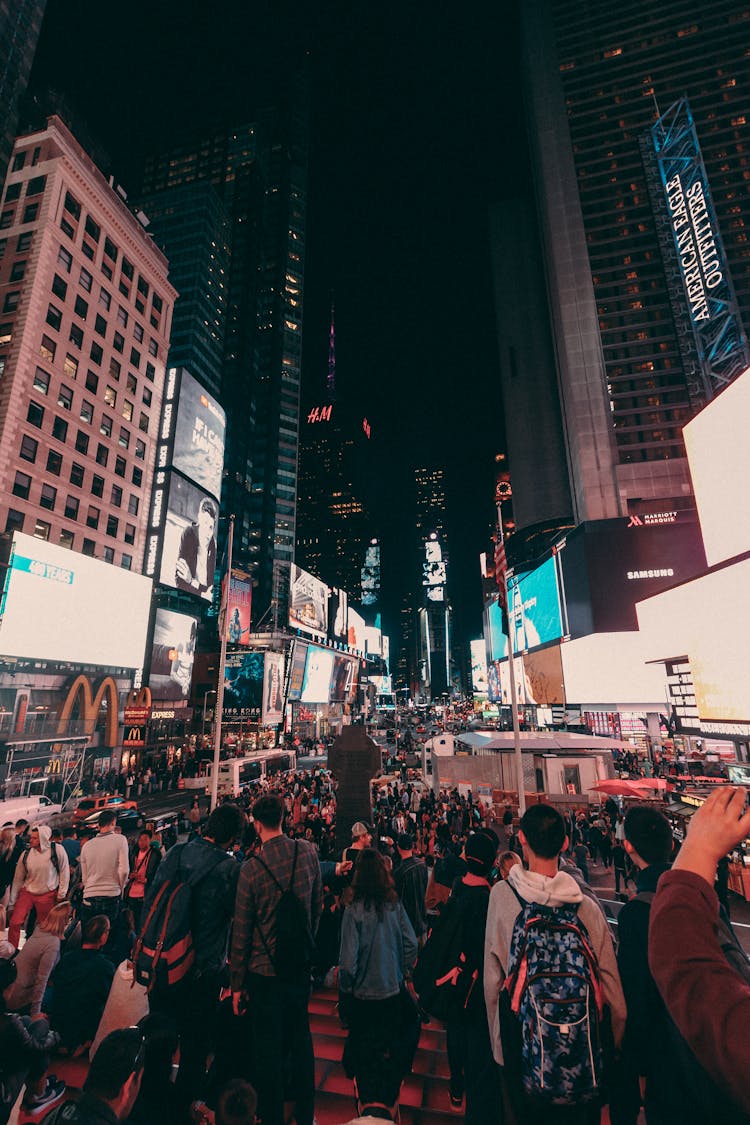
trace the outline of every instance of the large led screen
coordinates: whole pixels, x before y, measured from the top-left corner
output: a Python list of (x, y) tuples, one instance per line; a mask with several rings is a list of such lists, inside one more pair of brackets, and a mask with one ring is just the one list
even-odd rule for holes
[(750, 477), (750, 370), (749, 368), (683, 428), (683, 432), (708, 566), (750, 550), (750, 505), (747, 494)]
[(249, 576), (239, 571), (232, 570), (229, 582), (229, 589), (227, 593), (226, 616), (227, 642), (232, 645), (248, 646), (250, 642), (252, 594), (252, 582)]
[(285, 664), (283, 653), (266, 651), (264, 662), (264, 685), (262, 705), (262, 721), (264, 725), (273, 726), (280, 725), (283, 721), (283, 699)]
[(475, 694), (486, 695), (488, 690), (486, 653), (484, 639), (480, 639), (470, 641), (471, 666), (472, 678), (472, 689)]
[(366, 624), (362, 616), (349, 605), (348, 614), (348, 643), (349, 647), (357, 650), (363, 652), (365, 651), (365, 634)]
[(156, 610), (149, 683), (153, 698), (157, 700), (188, 700), (193, 669), (198, 622), (198, 618), (160, 608)]
[(299, 701), (302, 691), (306, 663), (307, 651), (308, 646), (304, 643), (297, 641), (295, 645), (292, 658), (289, 678), (288, 697), (290, 701)]
[(356, 696), (358, 664), (356, 659), (343, 655), (336, 654), (334, 658), (333, 669), (331, 678), (329, 698), (331, 702), (352, 702)]
[(348, 635), (348, 593), (340, 588), (331, 588), (329, 596), (328, 610), (329, 636), (332, 640), (347, 643)]
[(265, 662), (265, 653), (260, 651), (252, 651), (231, 658), (225, 667), (223, 708), (222, 712), (224, 719), (253, 716), (260, 718), (263, 697)]
[(499, 660), (508, 656), (508, 639), (503, 630), (503, 614), (497, 598), (488, 604), (487, 611), (487, 625), (489, 629), (489, 647), (491, 660)]
[(161, 566), (160, 582), (200, 597), (207, 601), (212, 601), (214, 575), (216, 567), (218, 504), (194, 485), (171, 473)]
[(148, 578), (18, 532), (14, 536), (0, 609), (0, 654), (8, 656), (136, 669), (144, 665), (152, 585)]
[(217, 499), (220, 497), (224, 458), (226, 419), (223, 409), (197, 382), (187, 371), (182, 370), (172, 460), (173, 466)]
[(550, 558), (533, 571), (511, 577), (508, 582), (509, 623), (515, 652), (521, 652), (557, 639), (562, 636), (562, 620), (554, 558)]
[(369, 544), (366, 550), (364, 565), (361, 570), (362, 606), (372, 606), (378, 602), (380, 590), (380, 546), (376, 544)]
[(304, 677), (301, 694), (301, 703), (328, 703), (334, 660), (334, 653), (330, 650), (311, 645), (308, 649)]
[(297, 565), (291, 566), (289, 613), (289, 626), (313, 634), (326, 634), (328, 625), (328, 587), (318, 579)]

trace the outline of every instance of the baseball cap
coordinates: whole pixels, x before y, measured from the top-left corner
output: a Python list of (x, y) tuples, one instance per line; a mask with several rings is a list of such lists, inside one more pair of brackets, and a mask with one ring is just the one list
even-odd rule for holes
[(357, 838), (366, 835), (371, 835), (371, 829), (363, 822), (357, 822), (353, 824), (351, 832), (353, 837)]
[(465, 859), (469, 872), (481, 876), (487, 876), (491, 870), (497, 854), (497, 844), (493, 842), (489, 835), (483, 832), (478, 832), (469, 836), (464, 849)]

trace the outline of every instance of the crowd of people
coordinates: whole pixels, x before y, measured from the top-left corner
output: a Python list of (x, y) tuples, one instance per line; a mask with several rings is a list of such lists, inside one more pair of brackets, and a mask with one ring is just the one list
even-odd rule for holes
[[(742, 1020), (750, 1011), (750, 968), (714, 890), (719, 862), (750, 830), (743, 789), (722, 788), (695, 814), (687, 840), (675, 858), (670, 822), (652, 805), (560, 812), (546, 804), (532, 805), (519, 820), (510, 805), (500, 812), (457, 791), (436, 793), (421, 784), (392, 779), (374, 788), (372, 818), (354, 823), (344, 842), (336, 818), (336, 783), (325, 769), (275, 776), (207, 813), (195, 798), (188, 813), (189, 838), (167, 850), (144, 831), (129, 845), (108, 809), (100, 813), (98, 832), (89, 839), (20, 821), (0, 833), (0, 903), (9, 913), (8, 937), (0, 946), (0, 1125), (23, 1093), (29, 1113), (51, 1109), (49, 1122), (215, 1122), (314, 1125), (315, 1073), (308, 1007), (311, 985), (337, 988), (339, 1017), (347, 1032), (342, 1064), (354, 1084), (360, 1116), (396, 1119), (402, 1081), (411, 1071), (423, 1024), (438, 1019), (446, 1030), (451, 1107), (473, 1125), (598, 1122), (606, 1104), (612, 1125), (635, 1125), (643, 1111), (649, 1125), (707, 1119), (730, 1122), (750, 1121), (750, 1060)], [(74, 1105), (49, 1067), (53, 1052), (91, 1058), (84, 1097)], [(623, 903), (615, 931), (589, 882), (590, 865), (612, 866)]]

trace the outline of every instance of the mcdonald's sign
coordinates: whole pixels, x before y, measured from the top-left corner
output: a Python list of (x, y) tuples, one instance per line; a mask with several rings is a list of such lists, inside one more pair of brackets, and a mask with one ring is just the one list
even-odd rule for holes
[(123, 748), (130, 750), (145, 747), (145, 725), (126, 726), (124, 731)]
[(66, 733), (67, 725), (77, 704), (80, 716), (84, 721), (86, 734), (93, 734), (103, 705), (106, 700), (106, 719), (103, 745), (108, 748), (116, 748), (118, 739), (118, 693), (115, 681), (111, 676), (105, 677), (98, 686), (95, 695), (88, 676), (80, 674), (73, 681), (58, 716), (58, 731), (61, 735)]

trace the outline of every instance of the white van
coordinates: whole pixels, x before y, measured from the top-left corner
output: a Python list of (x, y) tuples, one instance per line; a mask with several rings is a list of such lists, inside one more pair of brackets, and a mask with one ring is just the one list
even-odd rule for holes
[(0, 802), (0, 827), (10, 822), (14, 824), (18, 819), (26, 819), (30, 825), (47, 823), (55, 815), (62, 811), (62, 806), (52, 802), (46, 795), (36, 796), (28, 795), (24, 797), (16, 797)]

